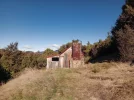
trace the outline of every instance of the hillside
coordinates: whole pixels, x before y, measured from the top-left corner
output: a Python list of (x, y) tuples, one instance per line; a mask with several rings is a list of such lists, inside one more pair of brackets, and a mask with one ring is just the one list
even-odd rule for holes
[(128, 64), (120, 63), (116, 63), (110, 62), (112, 63), (104, 63), (88, 64), (81, 68), (71, 69), (63, 69), (43, 70), (37, 70), (29, 69), (25, 71), (18, 77), (1, 86), (0, 89), (0, 100), (133, 100), (134, 96), (134, 68), (130, 67)]

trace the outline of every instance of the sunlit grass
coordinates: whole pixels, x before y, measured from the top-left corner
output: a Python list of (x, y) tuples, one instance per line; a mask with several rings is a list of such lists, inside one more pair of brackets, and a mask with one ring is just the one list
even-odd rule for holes
[(134, 89), (134, 76), (133, 78), (134, 69), (127, 64), (121, 63), (116, 63), (113, 62), (109, 63), (100, 63), (92, 64), (84, 65), (86, 66), (80, 68), (66, 69), (59, 69), (41, 70), (29, 69), (25, 71), (17, 78), (10, 81), (6, 84), (0, 87), (0, 100), (133, 100), (134, 96), (133, 97)]

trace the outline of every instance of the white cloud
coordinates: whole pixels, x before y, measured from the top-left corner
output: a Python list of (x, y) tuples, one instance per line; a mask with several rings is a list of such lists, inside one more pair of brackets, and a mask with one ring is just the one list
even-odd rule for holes
[(48, 45), (43, 48), (41, 49), (43, 50), (47, 50), (45, 49), (49, 48), (53, 50), (58, 50), (60, 46), (61, 45), (55, 44), (50, 44), (52, 45)]
[(34, 48), (28, 45), (24, 45), (23, 48), (26, 49), (32, 49)]
[(60, 46), (56, 44), (54, 44), (51, 46), (58, 49)]

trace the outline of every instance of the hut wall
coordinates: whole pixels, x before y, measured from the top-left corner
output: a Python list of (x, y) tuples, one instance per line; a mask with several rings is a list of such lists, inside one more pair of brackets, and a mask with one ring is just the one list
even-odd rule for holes
[(63, 68), (64, 67), (63, 62), (64, 64), (64, 57), (62, 55), (59, 60), (60, 66), (60, 68)]
[[(58, 58), (60, 57), (55, 56), (53, 57), (47, 58), (47, 68), (46, 66), (47, 69), (52, 68), (56, 68), (60, 67), (60, 62), (58, 61), (52, 61), (52, 58), (56, 58), (54, 57)], [(59, 60), (60, 60), (60, 59), (59, 58)]]

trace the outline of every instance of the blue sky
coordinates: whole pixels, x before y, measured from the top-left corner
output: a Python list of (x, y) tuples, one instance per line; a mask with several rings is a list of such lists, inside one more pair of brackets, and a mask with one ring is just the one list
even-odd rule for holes
[(42, 51), (48, 48), (57, 49), (55, 48), (70, 41), (72, 41), (72, 39), (78, 39), (82, 41), (84, 45), (85, 44), (89, 41), (91, 43), (97, 42), (100, 39), (104, 40), (107, 36), (107, 32), (109, 32), (114, 25), (117, 19), (121, 12), (121, 8), (122, 6), (125, 2), (125, 0), (0, 0), (0, 38), (1, 36), (0, 43), (0, 48), (4, 48), (5, 47), (12, 42), (19, 42), (19, 49), (21, 50), (32, 51)]

